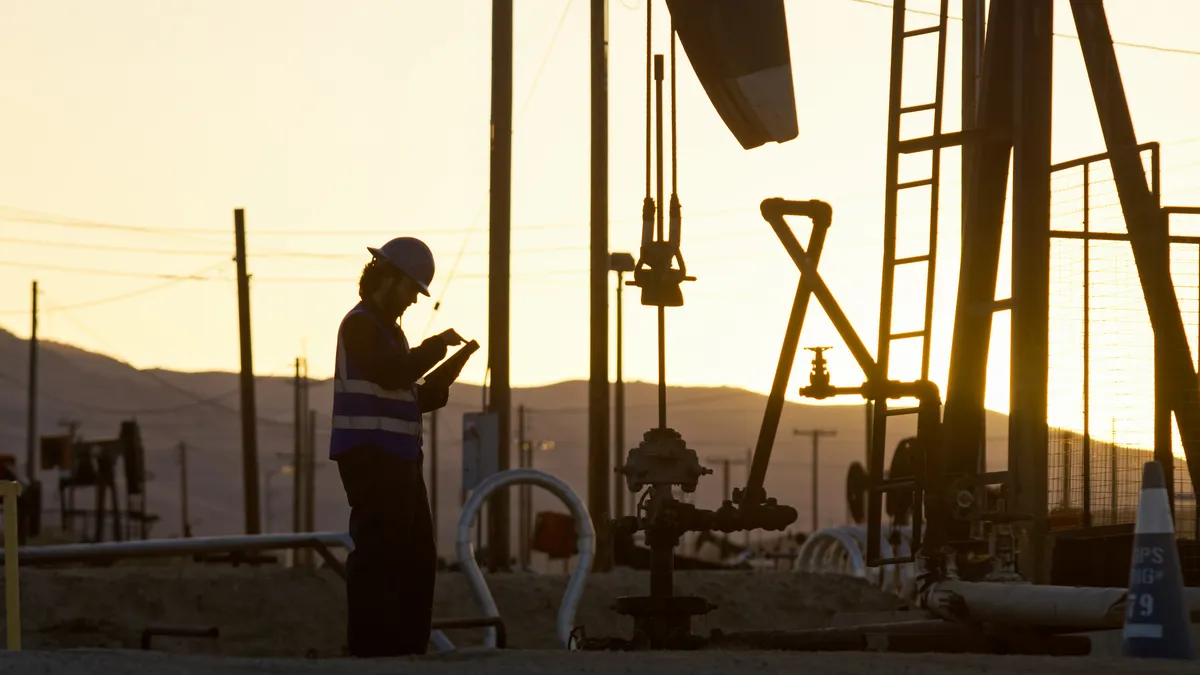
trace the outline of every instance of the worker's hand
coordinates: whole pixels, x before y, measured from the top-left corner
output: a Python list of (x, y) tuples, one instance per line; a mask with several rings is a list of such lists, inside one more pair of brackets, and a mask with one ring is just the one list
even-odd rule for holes
[(450, 347), (463, 344), (465, 341), (457, 332), (452, 329), (447, 329), (447, 330), (438, 335), (438, 336), (446, 346)]

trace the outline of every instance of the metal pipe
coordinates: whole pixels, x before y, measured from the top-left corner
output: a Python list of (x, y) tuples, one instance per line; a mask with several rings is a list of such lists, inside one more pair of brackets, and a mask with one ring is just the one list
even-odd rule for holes
[[(869, 532), (865, 525), (843, 525), (819, 530), (809, 537), (796, 554), (794, 568), (796, 572), (819, 574), (837, 574), (858, 577), (866, 580), (873, 586), (908, 599), (914, 599), (915, 583), (915, 568), (911, 563), (899, 565), (889, 564), (877, 567), (868, 567), (865, 562)], [(879, 541), (882, 557), (887, 558), (910, 555), (912, 546), (912, 529), (907, 526), (893, 529), (900, 537), (899, 545), (894, 549), (888, 535), (881, 535)]]
[[(1119, 628), (1123, 625), (1127, 590), (1120, 588), (1095, 588), (1003, 583), (953, 581), (934, 582), (923, 595), (924, 605), (933, 612), (949, 619), (948, 600), (962, 600), (962, 612), (973, 621), (1014, 624), (1039, 628), (1057, 627), (1078, 630), (1098, 630)], [(1200, 588), (1184, 588), (1185, 600), (1192, 613), (1200, 612)]]
[[(571, 633), (574, 627), (574, 618), (594, 557), (595, 534), (587, 507), (568, 485), (556, 477), (541, 471), (530, 469), (515, 469), (494, 474), (479, 484), (464, 505), (458, 524), (456, 543), (457, 558), (485, 616), (499, 617), (499, 611), (476, 560), (471, 538), (471, 528), (484, 502), (491, 493), (514, 484), (528, 484), (540, 486), (557, 496), (565, 503), (575, 520), (578, 554), (577, 565), (569, 580), (557, 618), (557, 636), (563, 648), (569, 648)], [(485, 647), (496, 648), (496, 630), (490, 627), (485, 630)]]
[(342, 547), (349, 551), (354, 549), (353, 541), (347, 532), (323, 532), (319, 533), (288, 533), (200, 537), (187, 539), (156, 539), (132, 541), (19, 547), (17, 557), (20, 565), (39, 563), (76, 562), (146, 557), (165, 557), (206, 553), (246, 552), (298, 548), (317, 545)]

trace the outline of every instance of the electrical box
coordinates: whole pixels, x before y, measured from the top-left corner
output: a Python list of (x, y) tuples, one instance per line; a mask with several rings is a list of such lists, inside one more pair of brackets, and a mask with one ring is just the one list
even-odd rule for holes
[(72, 470), (73, 448), (72, 437), (68, 435), (42, 435), (40, 439), (40, 470), (47, 471), (58, 469), (68, 471)]
[(571, 515), (555, 512), (539, 512), (536, 516), (531, 549), (547, 554), (550, 559), (567, 559), (578, 554), (575, 523), (574, 519)]
[(499, 460), (498, 414), (491, 412), (463, 413), (462, 450), (462, 488), (466, 491), (472, 491), (485, 479), (499, 471)]

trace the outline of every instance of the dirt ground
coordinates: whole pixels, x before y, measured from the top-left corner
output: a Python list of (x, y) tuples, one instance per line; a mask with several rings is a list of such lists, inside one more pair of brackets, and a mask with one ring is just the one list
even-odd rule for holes
[(794, 675), (798, 673), (819, 673), (823, 675), (980, 675), (1171, 675), (1196, 672), (1196, 663), (1084, 658), (1019, 657), (843, 653), (716, 652), (686, 653), (619, 653), (522, 651), (459, 653), (404, 659), (358, 662), (346, 659), (313, 660), (223, 658), (210, 656), (121, 651), (0, 652), (0, 673), (49, 675), (205, 675), (219, 672), (226, 675), (444, 675), (468, 673), (475, 675), (621, 675), (652, 672), (658, 675), (724, 675), (749, 672), (759, 675)]
[[(321, 658), (340, 657), (344, 645), (345, 601), (343, 582), (331, 572), (280, 568), (215, 567), (194, 565), (55, 570), (30, 568), (20, 570), (23, 648), (34, 650), (82, 648), (139, 649), (142, 631), (151, 626), (219, 628), (219, 639), (155, 637), (155, 650), (251, 657), (302, 657), (312, 650)], [(719, 608), (694, 622), (695, 632), (801, 628), (825, 626), (835, 612), (883, 610), (897, 606), (898, 600), (853, 579), (774, 572), (678, 572), (675, 593), (701, 595)], [(555, 623), (567, 576), (517, 574), (489, 577), (489, 585), (506, 624), (511, 649), (556, 649)], [(609, 609), (618, 596), (646, 594), (648, 581), (645, 573), (624, 570), (590, 577), (574, 624), (585, 626), (588, 636), (628, 635), (632, 623)], [(461, 573), (446, 573), (438, 578), (434, 617), (469, 617), (482, 615)], [(482, 644), (482, 629), (448, 633), (459, 648)]]
[[(199, 675), (214, 672), (253, 675), (365, 675), (468, 672), (479, 675), (653, 673), (657, 675), (723, 675), (751, 668), (756, 675), (786, 673), (933, 675), (1054, 673), (1064, 675), (1125, 675), (1196, 672), (1195, 665), (1089, 658), (1065, 659), (1021, 657), (723, 651), (695, 653), (569, 653), (557, 648), (553, 625), (567, 577), (527, 574), (494, 576), (488, 580), (509, 630), (511, 650), (501, 652), (478, 649), (483, 631), (459, 631), (449, 635), (461, 651), (412, 659), (357, 661), (343, 658), (345, 609), (343, 582), (330, 572), (279, 568), (237, 568), (190, 565), (80, 569), (21, 569), (23, 652), (0, 652), (0, 672), (75, 675)], [(894, 609), (900, 602), (852, 578), (761, 572), (679, 572), (675, 592), (705, 596), (719, 608), (695, 623), (695, 632), (809, 628), (828, 625), (834, 613)], [(591, 577), (575, 622), (594, 636), (628, 634), (630, 623), (609, 609), (617, 596), (645, 593), (646, 575), (625, 570)], [(447, 573), (438, 580), (435, 615), (443, 618), (480, 615), (461, 574)], [(220, 638), (155, 638), (154, 651), (140, 651), (141, 632), (149, 626), (219, 628)]]

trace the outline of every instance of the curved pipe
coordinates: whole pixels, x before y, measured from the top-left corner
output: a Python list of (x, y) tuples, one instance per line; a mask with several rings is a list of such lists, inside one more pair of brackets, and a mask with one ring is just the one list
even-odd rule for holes
[[(557, 636), (563, 648), (569, 648), (577, 607), (593, 562), (595, 535), (590, 516), (585, 505), (567, 484), (552, 475), (534, 469), (516, 469), (497, 473), (481, 482), (464, 505), (458, 524), (456, 550), (458, 560), (485, 616), (499, 617), (499, 611), (476, 560), (470, 529), (487, 498), (496, 490), (516, 484), (532, 484), (543, 488), (562, 499), (574, 518), (577, 535), (578, 563), (569, 580), (557, 618)], [(484, 646), (492, 648), (496, 646), (496, 629), (490, 627), (486, 629)]]
[[(867, 545), (867, 530), (865, 526), (843, 525), (819, 530), (810, 536), (796, 554), (795, 571), (819, 574), (840, 574), (862, 578), (883, 590), (906, 597), (910, 596), (914, 589), (912, 564), (890, 565), (873, 568), (867, 567), (865, 556)], [(886, 533), (881, 535), (880, 545), (882, 557), (908, 555), (911, 545), (911, 529), (907, 527), (897, 528), (900, 539), (899, 545), (894, 551)]]

